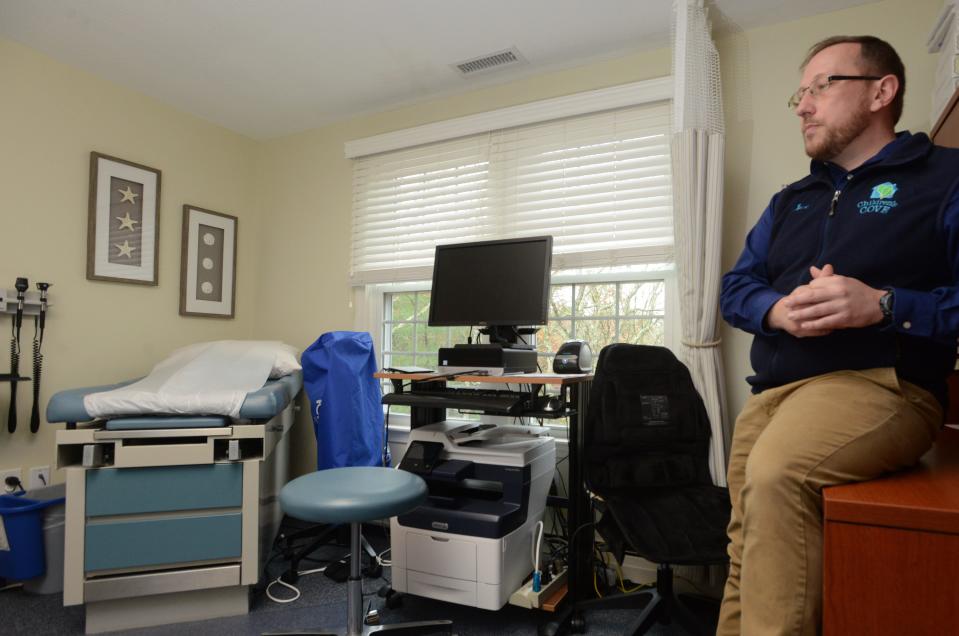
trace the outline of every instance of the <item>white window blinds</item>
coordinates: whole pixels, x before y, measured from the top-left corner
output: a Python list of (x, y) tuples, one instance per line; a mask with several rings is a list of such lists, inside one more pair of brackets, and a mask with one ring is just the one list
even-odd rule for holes
[(429, 279), (436, 244), (548, 234), (554, 236), (554, 268), (669, 261), (673, 242), (669, 144), (670, 103), (659, 102), (507, 129), (354, 159), (353, 185), (352, 275), (354, 284)]

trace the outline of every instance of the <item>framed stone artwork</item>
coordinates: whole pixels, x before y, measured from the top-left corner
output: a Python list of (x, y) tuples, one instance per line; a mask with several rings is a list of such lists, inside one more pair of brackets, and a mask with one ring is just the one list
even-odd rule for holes
[(158, 282), (159, 209), (161, 172), (152, 168), (95, 152), (91, 152), (87, 245), (87, 279), (157, 286)]
[(233, 318), (235, 309), (235, 294), (237, 227), (238, 222), (236, 217), (184, 204), (182, 229), (180, 315)]

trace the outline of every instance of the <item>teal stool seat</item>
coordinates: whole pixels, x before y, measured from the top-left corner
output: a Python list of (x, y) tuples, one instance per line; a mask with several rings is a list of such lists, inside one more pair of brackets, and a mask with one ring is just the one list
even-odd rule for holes
[(279, 499), (284, 513), (301, 520), (326, 524), (350, 524), (350, 570), (347, 593), (347, 625), (341, 628), (321, 628), (317, 630), (288, 632), (272, 632), (268, 634), (339, 636), (422, 636), (430, 634), (452, 634), (452, 621), (442, 619), (379, 625), (365, 625), (363, 617), (362, 581), (360, 565), (361, 555), (361, 526), (363, 522), (388, 518), (409, 512), (426, 501), (428, 494), (427, 485), (421, 477), (407, 471), (383, 467), (338, 467), (314, 472), (295, 479), (282, 488)]
[(284, 512), (301, 520), (333, 524), (371, 521), (387, 518), (408, 512), (425, 502), (427, 495), (427, 487), (423, 479), (407, 471), (381, 467), (344, 467), (319, 471), (302, 476), (290, 482), (281, 489), (280, 502)]

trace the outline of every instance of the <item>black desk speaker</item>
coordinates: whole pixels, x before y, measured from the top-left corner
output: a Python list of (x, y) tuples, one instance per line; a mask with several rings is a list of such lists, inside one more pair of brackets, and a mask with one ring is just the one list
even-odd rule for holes
[(553, 372), (560, 374), (564, 374), (587, 373), (591, 371), (593, 366), (592, 353), (587, 342), (580, 340), (570, 340), (561, 345), (553, 360)]

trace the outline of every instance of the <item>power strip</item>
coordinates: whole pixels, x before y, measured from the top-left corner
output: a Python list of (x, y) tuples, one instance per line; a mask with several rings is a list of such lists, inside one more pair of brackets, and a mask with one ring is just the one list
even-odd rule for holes
[(548, 583), (542, 586), (539, 592), (534, 592), (532, 588), (533, 584), (531, 580), (511, 595), (509, 599), (509, 603), (527, 609), (540, 608), (544, 602), (552, 596), (561, 587), (565, 584), (568, 570), (564, 569)]

